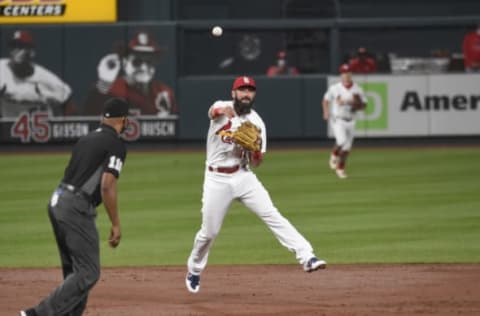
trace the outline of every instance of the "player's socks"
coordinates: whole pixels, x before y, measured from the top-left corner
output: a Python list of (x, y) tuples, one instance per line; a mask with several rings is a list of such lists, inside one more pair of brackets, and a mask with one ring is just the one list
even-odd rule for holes
[(338, 161), (338, 156), (332, 153), (330, 157), (329, 164), (330, 168), (334, 170), (335, 169), (336, 169)]

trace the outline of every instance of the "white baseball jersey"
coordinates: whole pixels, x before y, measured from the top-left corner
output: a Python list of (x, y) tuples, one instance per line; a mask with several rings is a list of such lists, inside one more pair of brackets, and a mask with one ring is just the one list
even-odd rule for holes
[[(231, 137), (217, 135), (221, 131), (234, 132), (244, 121), (249, 121), (258, 127), (261, 131), (262, 145), (261, 150), (262, 154), (266, 152), (266, 129), (263, 121), (256, 111), (252, 109), (250, 113), (240, 116), (236, 116), (230, 119), (226, 116), (221, 116), (215, 120), (211, 120), (207, 138), (207, 157), (206, 162), (207, 166), (218, 167), (229, 167), (239, 165), (243, 166), (248, 164), (247, 158), (243, 149), (232, 141)], [(233, 101), (218, 101), (214, 103), (210, 109), (214, 109), (220, 107), (231, 107), (233, 110)]]
[(24, 78), (17, 78), (12, 71), (10, 67), (8, 58), (0, 59), (0, 108), (2, 117), (16, 117), (24, 111), (43, 110), (49, 111), (52, 116), (53, 112), (52, 106), (59, 106), (65, 103), (69, 98), (72, 92), (70, 87), (54, 74), (40, 65), (33, 64), (34, 70), (31, 76)]
[(363, 90), (358, 84), (354, 83), (348, 88), (344, 86), (342, 82), (338, 82), (330, 86), (323, 98), (328, 101), (330, 105), (331, 115), (334, 118), (344, 119), (349, 120), (353, 120), (355, 117), (355, 113), (352, 109), (352, 104), (339, 105), (337, 101), (339, 97), (344, 101), (349, 101), (353, 100), (353, 95), (358, 94), (363, 102), (367, 104), (367, 99)]

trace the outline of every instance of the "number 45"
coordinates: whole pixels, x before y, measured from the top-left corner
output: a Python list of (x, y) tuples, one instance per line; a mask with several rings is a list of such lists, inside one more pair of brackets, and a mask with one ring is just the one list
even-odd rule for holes
[(12, 126), (10, 131), (11, 137), (20, 138), (21, 142), (24, 143), (29, 142), (31, 137), (34, 141), (42, 143), (47, 142), (50, 138), (50, 125), (48, 121), (48, 112), (36, 112), (32, 114), (31, 119), (29, 113), (23, 111)]

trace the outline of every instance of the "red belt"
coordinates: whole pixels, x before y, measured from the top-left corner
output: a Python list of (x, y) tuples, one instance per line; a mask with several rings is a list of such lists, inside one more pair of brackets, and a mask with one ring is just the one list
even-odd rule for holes
[(215, 168), (211, 166), (208, 167), (208, 170), (214, 172), (225, 173), (230, 174), (235, 172), (239, 170), (240, 169), (240, 165), (235, 165), (237, 166), (227, 167), (219, 167)]

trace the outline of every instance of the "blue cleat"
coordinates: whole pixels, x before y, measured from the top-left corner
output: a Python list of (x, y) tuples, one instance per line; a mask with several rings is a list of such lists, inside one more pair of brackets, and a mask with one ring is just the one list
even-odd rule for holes
[(305, 272), (311, 272), (315, 271), (319, 269), (325, 269), (327, 264), (326, 261), (322, 260), (317, 259), (319, 258), (313, 257), (312, 256), (303, 266), (303, 268)]
[(187, 273), (186, 279), (185, 280), (186, 286), (189, 292), (194, 293), (195, 293), (199, 292), (200, 288), (200, 277), (199, 275), (195, 275), (191, 273)]

